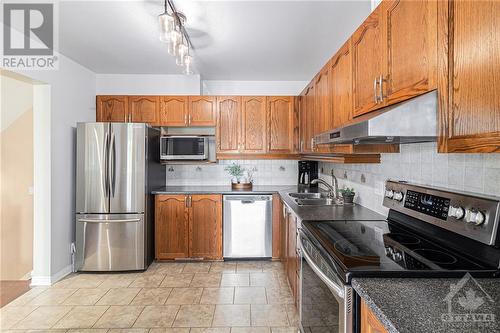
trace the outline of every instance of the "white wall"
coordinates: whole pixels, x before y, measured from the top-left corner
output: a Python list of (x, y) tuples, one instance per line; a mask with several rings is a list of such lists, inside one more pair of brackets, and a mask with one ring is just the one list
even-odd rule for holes
[(33, 272), (35, 281), (43, 281), (48, 283), (69, 272), (71, 260), (70, 251), (70, 245), (74, 238), (75, 188), (75, 130), (77, 122), (95, 121), (95, 91), (96, 77), (93, 72), (64, 56), (59, 54), (59, 70), (31, 71), (22, 71), (21, 74), (39, 82), (50, 85), (50, 101), (51, 105), (50, 124), (50, 148), (51, 160), (50, 175), (45, 175), (51, 179), (50, 244), (50, 263), (43, 263), (43, 269)]
[(129, 74), (98, 74), (96, 77), (96, 94), (101, 95), (120, 95), (118, 94), (128, 95), (200, 95), (201, 90), (200, 83), (200, 75), (171, 75)]
[[(354, 164), (346, 165), (327, 163), (319, 163), (323, 171), (319, 176), (329, 182), (331, 181), (330, 173), (332, 169), (341, 186), (353, 187), (357, 193), (356, 202), (375, 211), (386, 214), (387, 210), (382, 204), (384, 185), (385, 180), (390, 179), (402, 180), (458, 190), (463, 190), (485, 194), (500, 196), (500, 154), (437, 154), (436, 143), (401, 145), (401, 152), (397, 154), (381, 154), (381, 164)], [(361, 182), (361, 175), (365, 175), (365, 183)]]
[(300, 93), (309, 82), (310, 81), (234, 81), (204, 80), (202, 83), (202, 95), (266, 95), (270, 96), (275, 95), (299, 95)]

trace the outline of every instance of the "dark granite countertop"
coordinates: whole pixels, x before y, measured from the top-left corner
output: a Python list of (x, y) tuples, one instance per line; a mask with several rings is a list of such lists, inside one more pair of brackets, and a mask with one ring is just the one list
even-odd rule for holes
[(182, 194), (186, 193), (199, 194), (206, 194), (210, 193), (223, 194), (266, 194), (279, 193), (283, 201), (292, 209), (299, 219), (306, 221), (337, 220), (385, 220), (385, 217), (367, 208), (356, 204), (352, 205), (338, 206), (300, 206), (287, 194), (293, 192), (315, 192), (322, 191), (317, 188), (306, 188), (295, 185), (255, 185), (251, 190), (234, 190), (229, 186), (167, 186), (158, 188), (153, 190), (151, 194)]
[(277, 193), (280, 191), (289, 189), (291, 191), (297, 189), (297, 186), (291, 185), (255, 185), (252, 189), (246, 190), (233, 190), (230, 185), (224, 186), (167, 186), (161, 187), (152, 191), (152, 194), (181, 194), (185, 193), (200, 194), (268, 194)]
[[(476, 332), (500, 332), (500, 279), (473, 279), (443, 278), (439, 279), (415, 278), (353, 278), (352, 285), (356, 291), (365, 301), (377, 317), (390, 333), (457, 332), (469, 333)], [(450, 318), (460, 319), (468, 319), (475, 318), (476, 321), (454, 322), (446, 321)], [(479, 315), (485, 315), (483, 319), (492, 319), (492, 321), (478, 321)], [(447, 299), (451, 300), (451, 313), (448, 307)], [(468, 313), (476, 316), (464, 317)]]
[[(386, 220), (386, 217), (358, 204), (338, 206), (299, 206), (292, 197), (288, 196), (289, 190), (287, 189), (279, 192), (282, 199), (298, 217), (301, 221), (325, 221), (323, 220), (353, 221)], [(308, 192), (314, 192), (314, 190)]]

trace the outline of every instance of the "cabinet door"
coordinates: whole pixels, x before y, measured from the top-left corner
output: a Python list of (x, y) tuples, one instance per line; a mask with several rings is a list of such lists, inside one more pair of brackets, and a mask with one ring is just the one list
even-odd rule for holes
[(159, 125), (159, 96), (128, 96), (129, 105), (130, 117), (131, 122), (147, 123), (151, 125)]
[(188, 236), (189, 232), (188, 209), (186, 206), (186, 195), (157, 195), (155, 199), (155, 249), (156, 259), (161, 260), (167, 259), (184, 258), (189, 257), (189, 243)]
[(297, 236), (297, 229), (296, 218), (293, 214), (289, 214), (288, 217), (288, 261), (287, 274), (291, 289), (295, 299), (296, 299), (298, 294), (297, 275), (297, 253), (296, 255), (297, 247), (297, 242), (296, 244)]
[(127, 96), (96, 96), (96, 122), (127, 122), (129, 117), (128, 105), (127, 100)]
[(305, 124), (303, 128), (304, 132), (304, 152), (313, 152), (314, 121), (315, 123), (315, 86), (313, 81), (307, 90), (306, 89), (305, 96), (305, 109), (306, 111), (304, 116), (305, 118)]
[(352, 74), (353, 86), (353, 110), (354, 116), (358, 116), (376, 109), (382, 106), (375, 98), (379, 93), (379, 85), (375, 84), (377, 79), (384, 73), (384, 38), (382, 16), (383, 6), (378, 6), (354, 33), (351, 38), (353, 76)]
[(294, 150), (294, 108), (293, 97), (283, 96), (276, 96), (274, 97), (268, 97), (268, 151), (271, 153), (292, 153)]
[(267, 150), (267, 142), (266, 101), (266, 97), (252, 96), (250, 97), (242, 97), (241, 128), (241, 139), (242, 151), (246, 153), (265, 153)]
[(221, 195), (190, 195), (188, 204), (189, 208), (189, 237), (190, 257), (196, 258), (213, 259), (222, 259), (222, 199)]
[(404, 1), (398, 0), (389, 0), (383, 2), (381, 6), (384, 10), (385, 40), (386, 75), (383, 82), (385, 99), (383, 104), (390, 105), (417, 96), (432, 90), (436, 89), (437, 63), (437, 1), (421, 0)]
[(352, 119), (352, 77), (351, 54), (350, 42), (348, 40), (341, 48), (333, 58), (330, 64), (330, 90), (332, 114), (332, 128), (338, 128)]
[(216, 126), (216, 97), (212, 96), (189, 96), (188, 101), (189, 101), (188, 122), (189, 126)]
[(445, 1), (438, 1), (438, 21), (439, 71), (438, 79), (439, 99), (439, 152), (483, 153), (494, 152), (500, 153), (500, 82), (499, 78), (500, 60), (500, 1)]
[(221, 96), (217, 98), (217, 152), (230, 153), (238, 153), (241, 148), (239, 139), (241, 125), (240, 121), (241, 113), (241, 97), (237, 96), (233, 96), (223, 97)]
[(361, 302), (361, 333), (387, 333), (387, 331), (383, 325), (376, 317), (363, 299)]
[(331, 105), (329, 83), (329, 67), (327, 64), (321, 71), (316, 78), (315, 83), (315, 111), (313, 119), (314, 119), (314, 135), (330, 130), (332, 125), (332, 118)]
[(183, 127), (188, 125), (188, 96), (162, 96), (160, 99), (160, 125), (162, 126)]

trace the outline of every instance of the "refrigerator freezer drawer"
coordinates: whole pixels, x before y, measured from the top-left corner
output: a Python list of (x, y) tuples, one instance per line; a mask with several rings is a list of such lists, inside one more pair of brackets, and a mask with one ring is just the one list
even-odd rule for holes
[(145, 269), (147, 264), (145, 259), (144, 246), (144, 214), (76, 214), (76, 258), (75, 263), (77, 271), (116, 271), (139, 270)]

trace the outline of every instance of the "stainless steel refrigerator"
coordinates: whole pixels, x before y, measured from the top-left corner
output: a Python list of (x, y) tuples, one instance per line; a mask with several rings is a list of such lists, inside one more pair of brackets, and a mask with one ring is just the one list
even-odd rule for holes
[(160, 164), (159, 153), (159, 145), (160, 131), (141, 123), (78, 123), (77, 128), (76, 213), (76, 242), (75, 269), (81, 271), (121, 271), (146, 269), (153, 259), (154, 249), (154, 206), (151, 189), (165, 184), (165, 168)]

